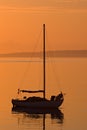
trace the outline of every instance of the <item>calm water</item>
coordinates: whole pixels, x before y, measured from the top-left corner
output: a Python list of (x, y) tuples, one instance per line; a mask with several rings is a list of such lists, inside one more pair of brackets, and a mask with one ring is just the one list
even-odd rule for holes
[(62, 90), (65, 94), (65, 100), (63, 104), (60, 109), (60, 116), (56, 114), (45, 114), (47, 115), (41, 114), (34, 114), (19, 112), (13, 112), (12, 109), (11, 99), (16, 96), (17, 96), (17, 90), (18, 88), (31, 89), (29, 90), (36, 89), (41, 89), (42, 83), (42, 68), (38, 65), (42, 66), (42, 63), (37, 62), (32, 64), (28, 62), (0, 62), (0, 89), (1, 87), (0, 94), (0, 130), (10, 130), (8, 129), (17, 130), (46, 130), (54, 130), (52, 129), (59, 130), (83, 130), (87, 128), (87, 58), (59, 58), (57, 59), (52, 59), (52, 62), (47, 62), (47, 72), (46, 76), (47, 80), (47, 89), (46, 94), (47, 92), (47, 98), (50, 98), (50, 95), (55, 95), (60, 91)]

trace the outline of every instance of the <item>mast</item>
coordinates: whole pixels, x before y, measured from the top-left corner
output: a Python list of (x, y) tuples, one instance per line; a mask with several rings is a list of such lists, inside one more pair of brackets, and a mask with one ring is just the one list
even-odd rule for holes
[(43, 24), (43, 91), (44, 89), (43, 93), (43, 97), (45, 100), (46, 93), (45, 95), (46, 91), (45, 88), (46, 90), (46, 69), (45, 58), (46, 60), (45, 55), (45, 48), (46, 50), (45, 43), (45, 24)]

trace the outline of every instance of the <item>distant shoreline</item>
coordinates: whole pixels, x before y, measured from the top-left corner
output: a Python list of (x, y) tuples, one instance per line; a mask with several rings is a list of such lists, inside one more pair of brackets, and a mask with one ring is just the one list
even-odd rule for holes
[[(55, 58), (56, 57), (87, 57), (87, 50), (57, 50), (55, 51), (47, 51), (46, 53), (46, 57), (51, 57)], [(10, 53), (4, 54), (0, 54), (0, 58), (7, 58), (11, 57), (18, 58), (32, 58), (30, 57), (34, 58), (33, 57), (35, 58), (42, 57), (42, 53), (40, 52), (18, 52), (14, 53)]]

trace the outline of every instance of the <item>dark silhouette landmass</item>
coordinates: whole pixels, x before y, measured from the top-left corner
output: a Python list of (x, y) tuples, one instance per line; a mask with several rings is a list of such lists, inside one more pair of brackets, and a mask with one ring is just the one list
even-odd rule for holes
[[(54, 57), (52, 58), (59, 57), (87, 57), (87, 50), (57, 50), (55, 51), (47, 51), (46, 53), (46, 57)], [(41, 52), (17, 52), (15, 53), (1, 54), (0, 53), (0, 58), (5, 58), (3, 57), (7, 58), (5, 57), (9, 58), (7, 57), (21, 58), (32, 58), (30, 57), (35, 58), (39, 58), (40, 57), (41, 58), (43, 53)]]

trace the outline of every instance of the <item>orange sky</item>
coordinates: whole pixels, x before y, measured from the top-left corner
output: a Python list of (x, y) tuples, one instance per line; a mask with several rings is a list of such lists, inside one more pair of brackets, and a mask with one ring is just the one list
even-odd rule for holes
[(14, 52), (23, 51), (32, 51), (34, 47), (37, 42), (38, 37), (42, 28), (42, 24), (44, 23), (46, 24), (47, 40), (46, 38), (47, 44), (47, 49), (61, 50), (68, 49), (87, 49), (87, 1), (85, 0), (62, 0), (62, 3), (61, 0), (25, 0), (27, 1), (21, 0), (11, 0), (13, 1), (5, 0), (0, 0), (0, 53)]

